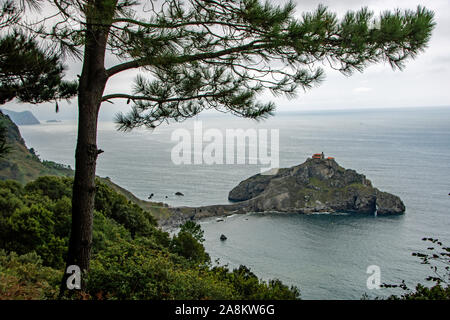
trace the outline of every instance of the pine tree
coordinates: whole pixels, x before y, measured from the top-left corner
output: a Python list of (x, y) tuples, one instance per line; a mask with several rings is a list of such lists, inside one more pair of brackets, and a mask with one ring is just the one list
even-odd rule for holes
[[(67, 264), (77, 264), (83, 271), (89, 268), (95, 188), (96, 159), (99, 153), (96, 142), (98, 113), (102, 104), (122, 99), (131, 105), (131, 111), (116, 117), (122, 131), (142, 126), (153, 128), (164, 122), (179, 121), (195, 116), (205, 109), (214, 109), (248, 118), (259, 119), (272, 115), (275, 105), (271, 102), (260, 102), (256, 97), (266, 90), (276, 95), (294, 96), (301, 89), (309, 89), (323, 80), (322, 63), (327, 63), (344, 74), (349, 75), (374, 63), (387, 62), (394, 68), (402, 69), (407, 58), (413, 58), (427, 46), (434, 24), (433, 12), (419, 6), (415, 11), (405, 10), (386, 11), (377, 18), (368, 8), (346, 13), (341, 19), (321, 5), (313, 13), (304, 13), (301, 18), (294, 18), (295, 5), (291, 2), (281, 5), (255, 0), (178, 0), (148, 1), (140, 5), (134, 0), (54, 0), (47, 3), (54, 11), (51, 24), (45, 18), (39, 23), (22, 23), (23, 28), (53, 42), (61, 54), (79, 57), (83, 64), (78, 86), (78, 137), (76, 149), (76, 165), (72, 204), (72, 225)], [(135, 69), (142, 72), (136, 78), (132, 93), (120, 92), (105, 95), (104, 91), (109, 79), (120, 73)], [(121, 61), (117, 65), (107, 68), (104, 61), (109, 54)]]
[(59, 59), (55, 54), (51, 54), (46, 50), (41, 49), (35, 41), (20, 33), (15, 32), (0, 38), (0, 105), (4, 104), (13, 99), (17, 98), (19, 102), (36, 104), (53, 100), (56, 101), (56, 106), (59, 100), (72, 98), (77, 92), (77, 81), (68, 82), (63, 80), (64, 72), (64, 68)]

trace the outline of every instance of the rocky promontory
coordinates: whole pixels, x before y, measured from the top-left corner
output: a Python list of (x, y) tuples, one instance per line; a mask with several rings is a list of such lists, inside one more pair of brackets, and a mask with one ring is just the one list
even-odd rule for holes
[(304, 213), (321, 212), (344, 212), (390, 214), (403, 214), (406, 208), (399, 197), (379, 190), (373, 187), (371, 181), (354, 170), (342, 168), (333, 158), (309, 158), (303, 164), (280, 170), (274, 175), (255, 175), (243, 181), (229, 192), (229, 200), (235, 202), (247, 201), (257, 211), (274, 211)]
[(371, 181), (362, 174), (358, 173), (354, 170), (341, 167), (334, 159), (316, 155), (312, 158), (308, 158), (303, 164), (287, 168), (280, 169), (273, 175), (257, 174), (243, 181), (230, 191), (228, 199), (234, 203), (227, 205), (216, 205), (193, 208), (187, 207), (170, 208), (173, 214), (166, 222), (172, 225), (190, 219), (199, 219), (204, 217), (219, 216), (237, 213), (258, 212), (280, 212), (305, 214), (321, 212), (328, 213), (341, 212), (384, 215), (389, 214), (404, 214), (405, 206), (399, 197), (373, 187)]

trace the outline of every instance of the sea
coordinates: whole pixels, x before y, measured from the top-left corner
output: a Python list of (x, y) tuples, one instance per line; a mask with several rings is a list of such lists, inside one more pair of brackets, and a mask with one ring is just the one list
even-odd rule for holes
[[(194, 160), (208, 144), (201, 140), (207, 131), (225, 134), (226, 130), (241, 129), (256, 132), (259, 142), (264, 130), (279, 139), (269, 143), (274, 154), (278, 156), (280, 168), (301, 164), (314, 153), (322, 152), (335, 158), (339, 165), (363, 174), (379, 189), (399, 196), (406, 204), (406, 214), (399, 216), (380, 216), (342, 213), (302, 215), (297, 214), (257, 213), (229, 216), (219, 223), (214, 217), (200, 222), (205, 234), (205, 246), (213, 262), (233, 268), (243, 264), (264, 280), (281, 279), (285, 284), (299, 287), (302, 299), (353, 299), (384, 297), (400, 291), (376, 287), (378, 277), (380, 283), (400, 283), (403, 279), (411, 288), (418, 282), (424, 283), (431, 270), (411, 253), (424, 251), (429, 245), (420, 239), (427, 237), (439, 238), (445, 245), (450, 246), (450, 107), (424, 107), (417, 108), (306, 111), (278, 114), (264, 121), (257, 122), (221, 114), (207, 114), (184, 122), (161, 126), (153, 130), (139, 129), (128, 132), (117, 131), (114, 122), (100, 122), (98, 130), (98, 147), (105, 151), (98, 158), (97, 175), (108, 177), (144, 200), (153, 192), (152, 201), (163, 201), (172, 206), (197, 206), (215, 204), (226, 204), (229, 191), (241, 181), (264, 170), (265, 165), (250, 156), (250, 146), (256, 142), (250, 139), (240, 142), (248, 145), (247, 154), (222, 164)], [(74, 167), (74, 152), (76, 140), (76, 120), (29, 126), (20, 126), (20, 130), (29, 148), (33, 147), (42, 159), (55, 161)], [(182, 141), (175, 138), (190, 135), (192, 161), (180, 164), (174, 160), (174, 148)], [(227, 235), (226, 242), (219, 239), (221, 234)], [(223, 156), (234, 151), (224, 148)], [(202, 132), (193, 132), (201, 123)], [(175, 196), (179, 191), (185, 196)]]

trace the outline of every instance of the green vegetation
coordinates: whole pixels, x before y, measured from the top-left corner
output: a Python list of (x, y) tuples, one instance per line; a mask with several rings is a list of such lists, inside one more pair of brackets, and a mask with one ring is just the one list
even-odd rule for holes
[(7, 142), (7, 128), (4, 120), (2, 119), (0, 119), (0, 158), (4, 157), (9, 153), (10, 149)]
[(41, 299), (49, 299), (55, 297), (57, 293), (57, 287), (62, 276), (62, 272), (49, 267), (43, 266), (42, 260), (34, 251), (23, 255), (19, 255), (14, 252), (7, 253), (4, 249), (0, 249), (0, 300), (18, 300)]
[[(198, 224), (191, 221), (182, 226), (180, 232), (172, 237), (158, 228), (155, 218), (142, 208), (97, 179), (94, 217), (93, 244), (92, 250), (93, 256), (90, 271), (85, 278), (86, 284), (85, 291), (71, 298), (98, 299), (297, 299), (300, 295), (296, 288), (283, 285), (279, 280), (263, 282), (243, 266), (235, 270), (212, 264), (202, 244), (203, 232)], [(56, 298), (64, 264), (71, 222), (72, 178), (46, 176), (24, 185), (14, 181), (0, 181), (0, 299), (43, 299)]]
[(188, 221), (182, 225), (180, 229), (180, 232), (185, 232), (190, 234), (199, 242), (204, 242), (204, 233), (199, 224), (198, 224), (193, 221)]

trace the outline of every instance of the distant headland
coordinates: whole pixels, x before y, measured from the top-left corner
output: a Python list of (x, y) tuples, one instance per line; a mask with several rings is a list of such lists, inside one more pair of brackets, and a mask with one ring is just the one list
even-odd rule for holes
[(5, 109), (1, 109), (1, 110), (5, 115), (9, 116), (12, 121), (17, 125), (33, 125), (40, 124), (40, 122), (30, 111), (26, 111), (18, 112)]

